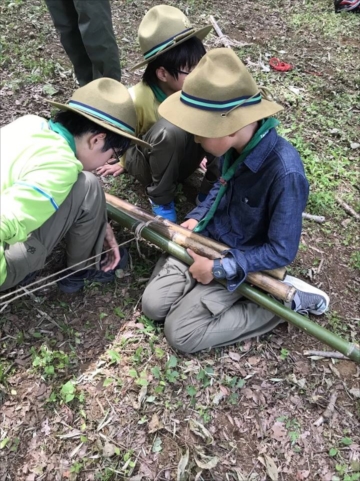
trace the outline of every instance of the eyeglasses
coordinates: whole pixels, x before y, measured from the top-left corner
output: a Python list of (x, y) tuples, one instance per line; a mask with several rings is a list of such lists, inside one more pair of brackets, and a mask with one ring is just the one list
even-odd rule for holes
[(177, 70), (175, 71), (181, 74), (186, 75), (187, 75), (191, 73), (191, 72), (192, 71), (188, 72), (181, 70)]
[(120, 162), (120, 157), (123, 155), (121, 151), (121, 153), (117, 153), (113, 147), (111, 147), (111, 148), (113, 152), (113, 156), (114, 158), (109, 160), (107, 163), (110, 165), (112, 165)]

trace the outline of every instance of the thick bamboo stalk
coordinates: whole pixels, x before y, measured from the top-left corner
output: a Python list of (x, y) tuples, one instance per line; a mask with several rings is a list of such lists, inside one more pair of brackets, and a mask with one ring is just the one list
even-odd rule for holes
[[(151, 221), (150, 228), (183, 247), (192, 249), (195, 253), (211, 259), (219, 258), (220, 254), (224, 249), (223, 248), (215, 250), (213, 247), (199, 243), (199, 239), (204, 238), (188, 230), (183, 228), (177, 231), (172, 230), (170, 226), (163, 225), (161, 221), (156, 219), (145, 212), (143, 218), (138, 220), (145, 222)], [(261, 272), (253, 272), (247, 274), (247, 281), (264, 290), (274, 296), (286, 302), (290, 302), (293, 298), (295, 293), (295, 289)], [(117, 209), (126, 213), (132, 216), (133, 210), (131, 210), (131, 205), (113, 196), (107, 196), (107, 202)], [(211, 246), (216, 246), (215, 241)], [(142, 212), (141, 209), (136, 209)]]
[[(237, 292), (259, 305), (267, 309), (276, 315), (294, 325), (334, 349), (340, 352), (354, 361), (360, 364), (360, 348), (358, 344), (348, 342), (305, 317), (300, 315), (286, 307), (279, 302), (245, 283), (244, 283), (237, 288)], [(193, 261), (185, 249), (174, 242), (167, 239), (159, 233), (155, 232), (151, 227), (144, 227), (141, 232), (141, 236), (170, 254), (176, 257), (190, 266)], [(141, 221), (132, 217), (128, 214), (119, 210), (108, 203), (107, 208), (109, 216), (117, 221), (122, 226), (134, 231), (137, 226), (141, 225)]]
[[(217, 258), (222, 252), (230, 248), (226, 245), (201, 235), (195, 233), (185, 228), (166, 219), (153, 216), (142, 209), (112, 195), (106, 193), (106, 202), (121, 210), (144, 222), (152, 222), (151, 227), (162, 234), (174, 241), (177, 242), (175, 233), (180, 233), (178, 239), (185, 237), (193, 240), (196, 244), (200, 244), (206, 246), (210, 249), (218, 254), (216, 257), (212, 257), (211, 255), (201, 254), (211, 258)], [(266, 270), (265, 273), (278, 280), (283, 280), (286, 274), (286, 268), (277, 268), (279, 269)], [(180, 244), (184, 246), (186, 244)], [(194, 249), (195, 252), (198, 252)]]

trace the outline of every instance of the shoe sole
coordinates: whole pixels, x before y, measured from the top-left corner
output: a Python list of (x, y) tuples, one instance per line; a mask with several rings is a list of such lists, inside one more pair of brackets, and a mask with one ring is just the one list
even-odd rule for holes
[(326, 303), (325, 308), (321, 312), (318, 310), (308, 310), (308, 312), (314, 315), (321, 315), (325, 313), (328, 309), (330, 301), (329, 296), (323, 291), (293, 276), (287, 275), (284, 280), (284, 283), (294, 287), (299, 291), (306, 293), (313, 293), (321, 296), (325, 299)]

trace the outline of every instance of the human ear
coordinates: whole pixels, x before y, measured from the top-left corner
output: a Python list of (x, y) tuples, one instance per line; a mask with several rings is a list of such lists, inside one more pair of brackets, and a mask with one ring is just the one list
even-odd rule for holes
[(156, 75), (158, 79), (159, 80), (163, 82), (167, 82), (167, 77), (168, 73), (166, 69), (163, 67), (158, 67), (160, 68), (156, 69)]
[(94, 134), (90, 135), (88, 142), (89, 142), (89, 146), (91, 150), (100, 145), (102, 149), (106, 136), (106, 134), (104, 133), (97, 133), (99, 134)]

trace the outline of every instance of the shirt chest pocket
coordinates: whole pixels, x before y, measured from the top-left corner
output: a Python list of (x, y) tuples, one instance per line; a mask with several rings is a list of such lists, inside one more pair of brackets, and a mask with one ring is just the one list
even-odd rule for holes
[(236, 207), (234, 210), (235, 214), (232, 219), (232, 230), (242, 235), (244, 242), (245, 240), (255, 236), (257, 237), (262, 235), (267, 232), (268, 221), (267, 218), (267, 210), (265, 204), (257, 205), (253, 205), (253, 201), (249, 197), (242, 196), (236, 203)]

